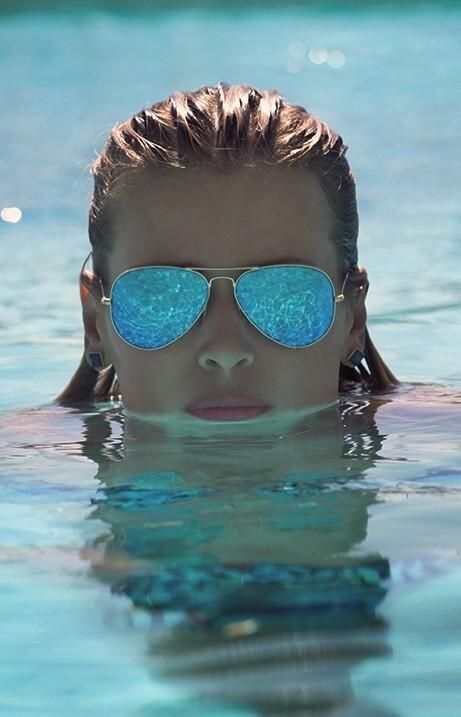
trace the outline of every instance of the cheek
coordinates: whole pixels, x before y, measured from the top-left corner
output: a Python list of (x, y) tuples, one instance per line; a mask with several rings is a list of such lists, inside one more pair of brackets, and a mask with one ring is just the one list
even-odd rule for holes
[(333, 387), (337, 390), (340, 363), (344, 345), (348, 332), (347, 320), (348, 316), (346, 311), (339, 312), (332, 327), (326, 336), (317, 343), (301, 352), (303, 354), (298, 363), (302, 363), (303, 367), (304, 383), (320, 387)]
[(342, 335), (335, 332), (332, 329), (324, 339), (303, 351), (302, 361), (305, 373), (307, 373), (313, 381), (322, 384), (337, 380), (341, 353), (342, 341)]
[(332, 365), (339, 365), (340, 358), (342, 353), (343, 347), (349, 332), (352, 317), (351, 313), (346, 305), (340, 304), (335, 317), (334, 323), (325, 337), (311, 347), (306, 350), (306, 356), (310, 356), (312, 361), (318, 364), (324, 363), (325, 367)]
[(352, 309), (348, 303), (338, 303), (335, 319), (332, 327), (324, 340), (329, 352), (332, 352), (338, 355), (338, 360), (342, 353), (346, 342), (352, 327), (353, 319)]
[(134, 348), (125, 343), (115, 332), (109, 317), (109, 325), (104, 325), (106, 360), (114, 366), (118, 379), (125, 406), (134, 410), (143, 410), (147, 407), (154, 409), (163, 406), (166, 402), (172, 410), (180, 400), (184, 385), (184, 375), (190, 362), (190, 358), (179, 345), (156, 351), (143, 350)]
[(103, 308), (98, 312), (96, 324), (97, 326), (97, 330), (101, 338), (102, 344), (104, 348), (104, 354), (106, 362), (110, 363), (115, 366), (117, 362), (116, 356), (117, 356), (115, 343), (116, 337), (115, 332), (110, 317), (110, 312)]
[(144, 380), (149, 365), (148, 352), (141, 351), (133, 348), (120, 339), (113, 327), (109, 311), (99, 318), (98, 329), (103, 342), (106, 361), (111, 363), (115, 369), (120, 383), (126, 386), (128, 382), (136, 383), (136, 380)]
[(120, 381), (126, 386), (143, 386), (147, 392), (150, 387), (155, 387), (156, 392), (161, 391), (163, 386), (169, 383), (174, 383), (174, 380), (184, 368), (185, 358), (177, 355), (167, 349), (156, 351), (142, 350), (131, 347), (116, 336), (112, 341), (113, 357), (113, 364)]

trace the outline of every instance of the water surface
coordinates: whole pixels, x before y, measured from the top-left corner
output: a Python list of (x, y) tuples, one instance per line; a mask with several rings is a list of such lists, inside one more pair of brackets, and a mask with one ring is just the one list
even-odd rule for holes
[(379, 715), (454, 714), (459, 700), (459, 636), (461, 471), (459, 467), (460, 395), (405, 388), (392, 398), (343, 400), (340, 406), (304, 420), (293, 432), (269, 438), (227, 436), (178, 438), (124, 415), (115, 403), (81, 410), (50, 407), (3, 416), (1, 468), (2, 656), (2, 715), (58, 715), (70, 698), (74, 714), (99, 714), (103, 708), (119, 715), (286, 715), (304, 714)]

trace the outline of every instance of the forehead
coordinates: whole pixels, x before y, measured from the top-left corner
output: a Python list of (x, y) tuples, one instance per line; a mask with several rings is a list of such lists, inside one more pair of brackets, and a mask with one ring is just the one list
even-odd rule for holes
[(127, 268), (151, 264), (165, 264), (207, 267), (249, 266), (289, 261), (297, 261), (318, 266), (335, 275), (337, 266), (337, 254), (330, 237), (333, 225), (333, 215), (318, 180), (304, 169), (268, 167), (244, 168), (227, 173), (201, 169), (177, 169), (154, 173), (141, 172), (125, 186), (113, 206), (113, 238), (109, 267), (112, 279)]

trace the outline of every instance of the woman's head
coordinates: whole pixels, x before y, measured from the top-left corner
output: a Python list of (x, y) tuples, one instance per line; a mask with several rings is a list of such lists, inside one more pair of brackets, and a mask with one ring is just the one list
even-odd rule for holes
[[(203, 399), (241, 397), (272, 407), (272, 411), (293, 410), (330, 403), (336, 397), (339, 377), (358, 378), (348, 357), (357, 349), (369, 351), (368, 364), (377, 358), (377, 374), (385, 384), (386, 368), (367, 337), (365, 304), (366, 274), (357, 267), (358, 221), (354, 179), (345, 156), (346, 148), (340, 136), (300, 107), (288, 104), (275, 92), (261, 92), (246, 86), (219, 85), (188, 93), (176, 93), (112, 129), (106, 148), (93, 167), (95, 186), (90, 212), (89, 230), (96, 281), (91, 283), (83, 305), (86, 353), (99, 352), (113, 368), (105, 373), (103, 394), (116, 371), (125, 406), (133, 411), (183, 415), (189, 405)], [(176, 342), (160, 350), (146, 351), (129, 345), (115, 332), (108, 307), (100, 303), (99, 287), (109, 296), (112, 283), (122, 272), (137, 267), (160, 265), (202, 268), (206, 279), (227, 275), (236, 280), (240, 273), (231, 268), (272, 265), (286, 263), (309, 265), (328, 273), (336, 295), (340, 295), (345, 281), (345, 301), (337, 304), (335, 320), (329, 332), (314, 345), (296, 350), (276, 343), (257, 331), (237, 308), (230, 281), (213, 280), (208, 306), (200, 321)], [(84, 363), (60, 399), (68, 399), (92, 384)], [(210, 271), (219, 267), (230, 271)]]

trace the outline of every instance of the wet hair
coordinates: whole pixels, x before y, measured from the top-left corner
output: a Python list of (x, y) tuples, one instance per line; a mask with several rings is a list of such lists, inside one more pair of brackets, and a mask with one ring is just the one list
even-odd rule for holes
[[(335, 243), (343, 277), (349, 272), (348, 288), (351, 294), (367, 289), (366, 273), (358, 271), (357, 239), (359, 226), (355, 182), (346, 155), (347, 148), (341, 136), (302, 107), (287, 103), (276, 90), (262, 91), (246, 85), (230, 85), (221, 83), (216, 86), (201, 88), (193, 92), (176, 92), (168, 98), (142, 110), (121, 124), (116, 124), (110, 134), (103, 152), (92, 165), (94, 188), (89, 214), (89, 237), (93, 254), (93, 264), (96, 274), (105, 279), (113, 234), (114, 208), (118, 197), (142, 171), (171, 172), (203, 167), (221, 171), (265, 165), (300, 168), (311, 172), (320, 183), (335, 219), (331, 240)], [(114, 369), (111, 365), (99, 373), (83, 357), (77, 371), (57, 400), (66, 404), (109, 398), (119, 391)], [(399, 383), (383, 361), (366, 330), (364, 351), (367, 367), (353, 368), (340, 364), (339, 391), (359, 386), (369, 390), (386, 391)]]

